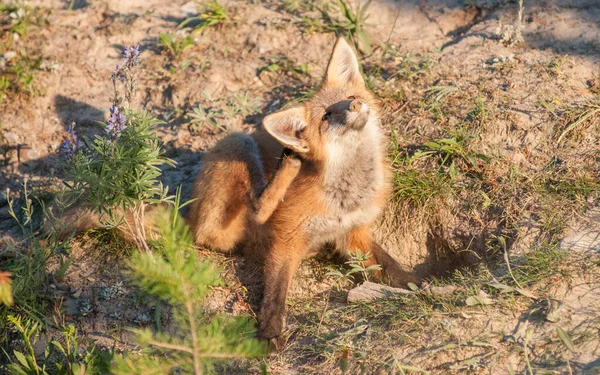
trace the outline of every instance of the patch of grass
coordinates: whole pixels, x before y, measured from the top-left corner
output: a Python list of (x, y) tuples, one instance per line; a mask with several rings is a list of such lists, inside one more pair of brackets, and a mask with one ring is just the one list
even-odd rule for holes
[(565, 75), (562, 70), (565, 65), (568, 61), (568, 54), (562, 56), (556, 56), (549, 60), (545, 66), (545, 70), (552, 76), (557, 77)]
[(410, 53), (405, 53), (407, 54), (397, 56), (396, 59), (398, 60), (396, 70), (392, 77), (396, 77), (402, 80), (413, 81), (419, 77), (428, 73), (436, 62), (431, 55), (414, 55)]
[(66, 272), (68, 265), (64, 258), (64, 254), (69, 244), (65, 241), (57, 241), (53, 239), (45, 240), (39, 238), (34, 216), (35, 206), (30, 191), (25, 181), (22, 197), (19, 206), (10, 191), (5, 191), (9, 209), (9, 213), (21, 230), (24, 238), (21, 242), (7, 242), (0, 249), (0, 258), (3, 272), (10, 272), (12, 281), (12, 294), (14, 302), (14, 306), (0, 305), (0, 342), (7, 344), (9, 340), (8, 315), (22, 316), (39, 323), (43, 323), (47, 300), (46, 286), (48, 275), (47, 265), (50, 258), (56, 258), (64, 266), (59, 269), (60, 273)]
[(475, 124), (480, 127), (484, 126), (487, 121), (491, 118), (491, 111), (486, 102), (481, 94), (477, 97), (474, 105), (470, 111), (467, 116), (467, 120)]
[(5, 76), (0, 76), (0, 103), (1, 103), (8, 93), (9, 89), (11, 85), (11, 81)]
[(0, 72), (0, 101), (10, 93), (18, 94), (25, 93), (29, 95), (36, 95), (38, 92), (35, 82), (36, 74), (40, 69), (43, 58), (41, 55), (34, 58), (30, 56), (22, 50), (16, 57), (8, 62), (7, 67), (3, 72)]
[(186, 49), (194, 45), (194, 41), (193, 37), (189, 36), (182, 39), (177, 36), (178, 35), (165, 33), (159, 33), (159, 41), (162, 46), (172, 58), (178, 60)]
[(309, 74), (313, 68), (311, 64), (307, 63), (298, 64), (292, 61), (285, 56), (280, 54), (273, 54), (267, 58), (265, 64), (258, 68), (258, 72), (259, 76), (263, 72), (269, 72), (273, 73), (277, 72), (291, 77), (295, 79), (299, 79), (305, 76), (310, 78)]
[(48, 22), (43, 11), (37, 8), (33, 9), (29, 6), (25, 4), (25, 1), (12, 1), (10, 2), (0, 3), (0, 36), (4, 32), (17, 34), (21, 36), (25, 35), (32, 27), (42, 25)]
[(335, 18), (330, 18), (330, 27), (338, 34), (347, 35), (357, 48), (367, 54), (371, 54), (372, 45), (374, 38), (372, 34), (368, 30), (369, 25), (367, 22), (369, 16), (368, 11), (371, 2), (370, 0), (361, 5), (357, 3), (356, 8), (353, 9), (349, 4), (342, 0), (338, 0), (338, 7), (342, 16), (340, 21)]
[(109, 373), (110, 366), (114, 353), (100, 349), (94, 345), (87, 347), (82, 347), (80, 343), (81, 339), (75, 327), (71, 325), (56, 323), (62, 335), (61, 340), (52, 339), (46, 346), (42, 356), (36, 354), (34, 346), (38, 340), (42, 326), (31, 319), (9, 316), (8, 320), (13, 328), (20, 334), (24, 345), (23, 349), (13, 348), (12, 353), (16, 360), (11, 359), (4, 369), (9, 370), (11, 374), (45, 374), (54, 373), (67, 375), (84, 374), (104, 374)]
[[(218, 129), (220, 128), (217, 121), (218, 113), (215, 112), (209, 109), (205, 109), (201, 104), (194, 108), (192, 112), (188, 112), (187, 115), (189, 118), (189, 128), (191, 132), (197, 132), (201, 129), (206, 127), (210, 127), (214, 129)], [(221, 130), (226, 130), (226, 128), (221, 128)]]
[[(285, 0), (282, 7), (288, 12), (302, 17), (302, 21), (305, 31), (310, 32), (319, 32), (321, 33), (332, 32), (345, 37), (352, 43), (358, 51), (366, 54), (370, 54), (372, 50), (372, 46), (375, 40), (369, 29), (371, 25), (367, 23), (369, 17), (368, 10), (371, 2), (370, 0), (362, 4), (358, 4), (353, 8), (350, 3), (343, 0), (338, 0), (334, 3), (326, 1)], [(312, 12), (318, 12), (314, 16)]]
[(397, 170), (394, 175), (393, 184), (393, 193), (394, 199), (404, 201), (409, 203), (416, 207), (425, 207), (434, 202), (435, 198), (445, 195), (450, 191), (450, 179), (445, 175), (437, 173), (432, 173), (425, 171), (420, 171), (413, 168), (409, 167), (402, 170)]
[(184, 21), (179, 24), (177, 28), (182, 28), (191, 23), (198, 22), (198, 24), (194, 27), (194, 31), (202, 32), (208, 28), (226, 24), (230, 21), (228, 10), (225, 6), (221, 5), (218, 0), (211, 0), (205, 6), (198, 4), (198, 11), (199, 15), (185, 19)]
[(558, 282), (568, 276), (565, 266), (569, 261), (569, 253), (560, 248), (559, 244), (550, 244), (546, 243), (535, 247), (529, 251), (512, 265), (512, 272), (517, 282), (525, 287), (535, 287), (539, 290), (543, 286)]
[(284, 10), (289, 13), (297, 15), (303, 15), (304, 13), (313, 11), (317, 10), (319, 6), (323, 6), (318, 1), (310, 0), (282, 0), (281, 3)]
[(568, 123), (566, 127), (562, 130), (556, 142), (557, 145), (559, 145), (563, 139), (578, 128), (587, 123), (592, 123), (592, 124), (596, 122), (600, 113), (600, 104), (593, 103), (589, 103), (589, 104), (578, 106), (573, 109), (567, 110), (566, 114), (568, 118), (575, 118), (572, 122)]
[(185, 115), (189, 118), (190, 128), (191, 132), (198, 132), (203, 129), (207, 128), (211, 128), (215, 130), (226, 131), (241, 117), (256, 114), (259, 109), (259, 100), (251, 96), (251, 92), (243, 92), (235, 93), (232, 97), (226, 98), (214, 99), (205, 91), (206, 102), (210, 103), (210, 107), (200, 104)]
[(490, 163), (490, 158), (483, 154), (472, 151), (467, 145), (468, 141), (475, 136), (457, 133), (455, 136), (441, 139), (423, 144), (423, 146), (427, 150), (421, 150), (414, 153), (410, 160), (411, 162), (421, 158), (433, 156), (438, 156), (441, 161), (439, 162), (440, 168), (444, 166), (448, 166), (448, 173), (451, 178), (456, 178), (458, 174), (458, 168), (467, 172), (470, 170), (479, 171), (478, 161), (482, 161), (486, 163)]

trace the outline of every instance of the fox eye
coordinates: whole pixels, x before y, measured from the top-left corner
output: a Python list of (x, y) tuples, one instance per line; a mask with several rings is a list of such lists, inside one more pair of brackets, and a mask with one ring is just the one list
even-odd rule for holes
[(327, 112), (323, 115), (322, 120), (323, 121), (327, 121), (329, 118), (331, 114), (330, 112)]
[(357, 98), (354, 96), (349, 96), (348, 98), (349, 100), (353, 100)]

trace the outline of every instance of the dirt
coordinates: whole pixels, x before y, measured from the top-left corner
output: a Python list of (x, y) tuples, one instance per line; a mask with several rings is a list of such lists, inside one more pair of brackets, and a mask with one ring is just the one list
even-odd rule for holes
[[(61, 182), (56, 153), (64, 132), (73, 121), (79, 134), (89, 136), (101, 131), (97, 121), (106, 121), (111, 90), (109, 78), (124, 46), (141, 44), (142, 62), (136, 102), (166, 121), (157, 131), (176, 167), (164, 169), (164, 181), (173, 192), (181, 183), (184, 197), (189, 196), (191, 183), (200, 166), (202, 153), (230, 131), (251, 131), (265, 115), (308, 90), (317, 87), (335, 39), (334, 33), (308, 33), (299, 16), (285, 11), (276, 1), (221, 1), (231, 10), (232, 24), (195, 35), (195, 43), (178, 61), (167, 56), (158, 43), (158, 33), (174, 31), (178, 23), (196, 12), (193, 1), (133, 0), (77, 1), (73, 10), (66, 10), (68, 2), (55, 0), (27, 1), (30, 6), (51, 10), (47, 25), (35, 28), (13, 43), (11, 50), (25, 49), (30, 56), (44, 55), (42, 69), (36, 75), (37, 95), (12, 96), (0, 105), (0, 141), (6, 153), (0, 156), (0, 186), (17, 192), (25, 179), (40, 192)], [(460, 123), (455, 117), (441, 122), (419, 110), (418, 99), (425, 94), (419, 82), (443, 77), (431, 83), (459, 86), (458, 110), (468, 114), (474, 103), (465, 98), (485, 97), (494, 125), (482, 125), (475, 146), (502, 161), (487, 177), (490, 182), (506, 175), (513, 166), (534, 175), (558, 158), (569, 169), (593, 168), (600, 176), (599, 126), (587, 124), (564, 140), (568, 147), (558, 147), (556, 141), (566, 124), (558, 110), (543, 110), (539, 102), (579, 105), (593, 101), (590, 84), (600, 73), (600, 7), (596, 0), (526, 1), (523, 22), (524, 44), (506, 47), (499, 40), (499, 25), (514, 23), (518, 5), (498, 0), (408, 0), (404, 1), (372, 1), (368, 23), (376, 38), (404, 54), (435, 60), (432, 71), (413, 80), (395, 81), (404, 96), (397, 103), (387, 100), (383, 117), (386, 133), (394, 129), (402, 147), (409, 148)], [(598, 309), (598, 280), (592, 272), (555, 289), (545, 297), (563, 303), (560, 324), (540, 320), (530, 323), (528, 306), (519, 305), (515, 310), (475, 308), (457, 315), (431, 317), (434, 326), (443, 328), (459, 346), (446, 349), (427, 328), (404, 345), (384, 342), (374, 344), (386, 352), (377, 355), (436, 373), (477, 373), (506, 374), (509, 370), (526, 371), (522, 347), (527, 347), (536, 366), (558, 373), (582, 373), (599, 364)], [(375, 233), (384, 247), (402, 264), (421, 276), (444, 275), (457, 266), (476, 263), (489, 238), (507, 232), (506, 223), (494, 212), (482, 218), (460, 209), (461, 197), (451, 198), (432, 216), (390, 205)], [(119, 329), (131, 325), (153, 325), (156, 306), (150, 301), (135, 301), (135, 291), (127, 285), (118, 260), (106, 263), (80, 239), (75, 241), (73, 270), (66, 279), (49, 284), (51, 295), (63, 298), (62, 311), (90, 341), (109, 346), (116, 342), (121, 349), (132, 348), (130, 338)], [(290, 293), (289, 348), (266, 359), (272, 373), (339, 373), (336, 363), (341, 347), (328, 348), (329, 352), (311, 355), (295, 350), (304, 345), (297, 305), (314, 303), (324, 309), (346, 306), (346, 301), (330, 300), (332, 283), (325, 275), (329, 264), (307, 261), (303, 266)], [(215, 290), (211, 310), (253, 314), (259, 299), (255, 288), (261, 288), (254, 267), (240, 258), (203, 254), (226, 266), (224, 273), (229, 285)], [(223, 120), (227, 131), (207, 126), (191, 132), (186, 113), (199, 104), (207, 107), (245, 92), (257, 100), (257, 113)], [(598, 253), (600, 233), (598, 211), (590, 200), (590, 212), (584, 217), (573, 216), (561, 246), (579, 254)], [(540, 237), (540, 230), (527, 220), (521, 222), (511, 245), (516, 254), (532, 247)], [(309, 65), (309, 74), (295, 74), (263, 69), (274, 61)], [(8, 215), (6, 201), (0, 204), (0, 234), (17, 238), (20, 233)], [(558, 326), (572, 333), (578, 346), (577, 353), (566, 353), (555, 333)], [(391, 373), (391, 366), (385, 365), (365, 373)], [(168, 308), (158, 306), (158, 313), (168, 325)], [(392, 77), (394, 64), (386, 61), (386, 74)], [(525, 343), (528, 326), (533, 331), (530, 341)], [(347, 322), (348, 330), (358, 322)]]

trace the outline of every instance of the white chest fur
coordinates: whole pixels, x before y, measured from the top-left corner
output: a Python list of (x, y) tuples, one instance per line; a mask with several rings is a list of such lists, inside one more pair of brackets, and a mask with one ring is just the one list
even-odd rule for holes
[(370, 119), (363, 131), (331, 137), (328, 141), (327, 148), (328, 156), (323, 183), (325, 202), (327, 213), (310, 219), (308, 225), (309, 233), (315, 236), (315, 240), (326, 242), (330, 241), (346, 233), (353, 228), (372, 222), (380, 212), (380, 208), (375, 205), (375, 200), (384, 183), (381, 148), (381, 136), (376, 119)]

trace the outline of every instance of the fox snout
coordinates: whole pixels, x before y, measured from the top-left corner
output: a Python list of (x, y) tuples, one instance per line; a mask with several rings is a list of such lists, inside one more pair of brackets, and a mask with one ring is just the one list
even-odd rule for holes
[(327, 108), (327, 113), (331, 123), (345, 128), (359, 131), (364, 128), (368, 120), (370, 112), (370, 108), (364, 99), (352, 99), (350, 100), (343, 100)]
[(366, 124), (368, 120), (370, 112), (370, 108), (363, 99), (355, 99), (351, 101), (349, 107), (348, 112), (346, 116), (346, 125), (351, 128), (355, 130), (362, 130)]

